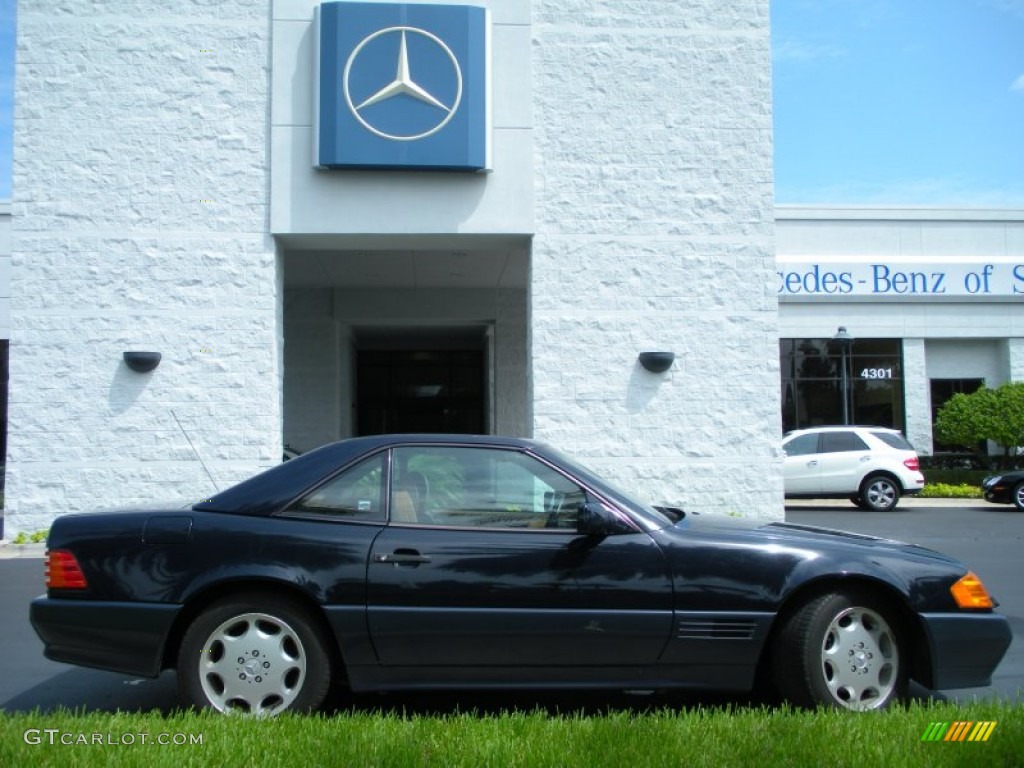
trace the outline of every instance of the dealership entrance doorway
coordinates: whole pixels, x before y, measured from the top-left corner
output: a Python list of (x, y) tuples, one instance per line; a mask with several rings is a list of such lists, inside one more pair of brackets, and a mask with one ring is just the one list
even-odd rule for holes
[(423, 330), (413, 329), (363, 329), (356, 334), (355, 370), (355, 415), (354, 434), (419, 433), (481, 434), (489, 431), (489, 412), (488, 383), (493, 376), (486, 365), (489, 327), (446, 327)]
[(462, 250), (451, 248), (304, 248), (284, 247), (281, 257), (284, 277), (284, 332), (283, 435), (285, 444), (301, 453), (335, 440), (359, 435), (433, 432), (529, 436), (532, 430), (529, 405), (528, 294), (529, 243), (486, 239)]

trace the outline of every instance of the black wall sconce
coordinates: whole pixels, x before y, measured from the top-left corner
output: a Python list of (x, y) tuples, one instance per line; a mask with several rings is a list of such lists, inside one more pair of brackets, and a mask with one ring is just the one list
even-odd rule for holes
[(146, 373), (155, 369), (161, 361), (161, 353), (157, 352), (141, 351), (127, 351), (123, 353), (124, 362), (131, 370), (138, 373)]
[(653, 352), (641, 352), (638, 358), (640, 363), (645, 370), (654, 373), (662, 373), (668, 370), (671, 366), (674, 360), (675, 355), (671, 352)]

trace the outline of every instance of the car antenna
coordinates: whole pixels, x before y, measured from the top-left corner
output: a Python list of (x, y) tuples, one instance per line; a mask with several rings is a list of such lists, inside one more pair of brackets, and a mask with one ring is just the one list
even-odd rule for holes
[(171, 410), (172, 416), (188, 442), (193, 452), (200, 463), (217, 492), (219, 493), (220, 490), (213, 478), (208, 468), (193, 444), (187, 433), (183, 428), (181, 424), (173, 410)]

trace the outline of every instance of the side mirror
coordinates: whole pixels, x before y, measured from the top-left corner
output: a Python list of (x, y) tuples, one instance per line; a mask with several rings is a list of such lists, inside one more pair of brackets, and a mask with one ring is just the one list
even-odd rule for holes
[(633, 528), (599, 502), (585, 502), (580, 505), (577, 521), (577, 532), (582, 535), (600, 537), (616, 534), (634, 532)]

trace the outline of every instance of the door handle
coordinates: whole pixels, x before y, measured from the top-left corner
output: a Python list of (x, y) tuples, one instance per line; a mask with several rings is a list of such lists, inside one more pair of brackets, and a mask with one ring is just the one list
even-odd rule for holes
[(817, 466), (818, 462), (817, 460), (812, 460), (807, 462), (806, 466), (808, 467), (812, 467)]
[(373, 562), (377, 563), (398, 565), (417, 565), (431, 562), (430, 556), (421, 554), (414, 551), (397, 551), (390, 554), (374, 554), (373, 558)]

